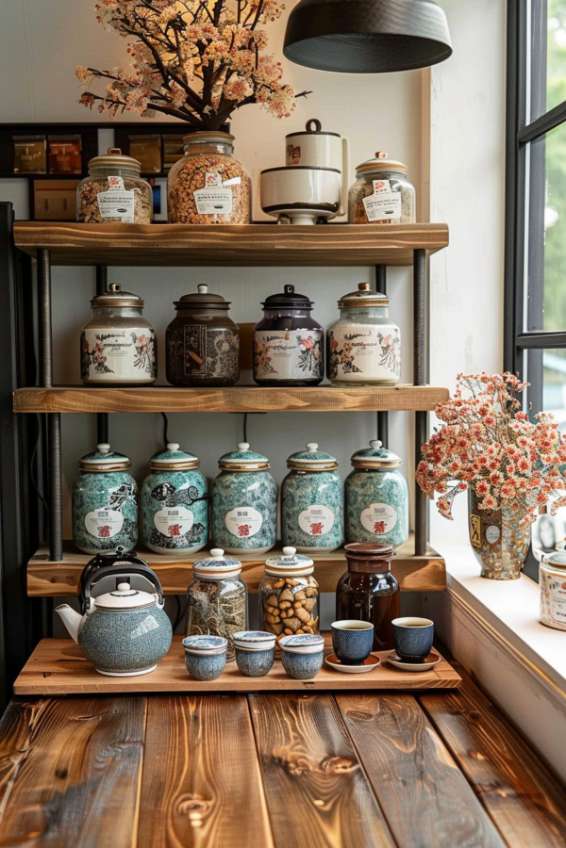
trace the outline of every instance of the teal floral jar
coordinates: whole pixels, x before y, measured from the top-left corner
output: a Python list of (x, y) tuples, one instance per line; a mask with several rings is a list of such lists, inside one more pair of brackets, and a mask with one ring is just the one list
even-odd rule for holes
[(378, 542), (396, 547), (404, 543), (408, 537), (408, 489), (406, 480), (399, 470), (401, 460), (395, 453), (383, 447), (380, 441), (375, 440), (370, 442), (369, 448), (360, 450), (352, 456), (351, 461), (354, 469), (347, 478), (345, 485), (346, 507), (346, 536), (348, 542)]
[(302, 552), (332, 551), (341, 546), (344, 540), (344, 499), (342, 482), (336, 471), (338, 463), (336, 459), (329, 454), (319, 450), (318, 443), (308, 443), (305, 450), (292, 454), (286, 462), (290, 472), (283, 481), (282, 490), (282, 536), (284, 545), (293, 547)]
[(212, 489), (212, 537), (214, 545), (230, 553), (249, 551), (264, 553), (270, 550), (276, 544), (277, 518), (277, 485), (269, 472), (270, 464), (267, 457), (250, 449), (250, 444), (242, 442), (238, 445), (237, 450), (224, 454), (219, 461), (221, 472), (214, 481)]
[(112, 450), (109, 444), (97, 444), (96, 450), (82, 457), (80, 461), (80, 475), (74, 486), (72, 514), (74, 543), (79, 550), (89, 554), (107, 553), (114, 554), (119, 548), (127, 553), (137, 545), (138, 528), (137, 483), (128, 471), (131, 465), (129, 458)]
[(199, 467), (198, 457), (181, 450), (179, 443), (168, 443), (165, 451), (155, 454), (150, 461), (150, 473), (143, 481), (140, 497), (141, 541), (151, 551), (167, 554), (175, 553), (184, 554), (198, 551), (206, 546), (208, 539), (208, 513), (207, 482)]

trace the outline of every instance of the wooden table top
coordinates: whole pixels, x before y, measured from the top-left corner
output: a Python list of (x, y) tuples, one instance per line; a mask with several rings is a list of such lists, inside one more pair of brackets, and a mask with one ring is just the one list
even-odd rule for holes
[(54, 698), (12, 701), (0, 724), (0, 846), (55, 846), (59, 848), (122, 848), (126, 846), (186, 848), (374, 848), (382, 845), (403, 848), (436, 848), (565, 846), (566, 808), (564, 789), (515, 730), (468, 678), (459, 692), (420, 694), (372, 694), (136, 695)]

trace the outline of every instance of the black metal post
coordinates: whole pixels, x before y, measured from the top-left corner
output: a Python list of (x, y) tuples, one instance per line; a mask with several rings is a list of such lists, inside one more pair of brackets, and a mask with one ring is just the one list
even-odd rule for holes
[[(413, 288), (414, 336), (413, 340), (414, 358), (413, 381), (415, 385), (423, 385), (428, 382), (429, 372), (429, 289), (427, 256), (425, 249), (418, 249), (414, 251), (413, 277)], [(422, 555), (426, 554), (428, 535), (428, 513), (426, 497), (415, 482), (415, 555)], [(427, 436), (428, 428), (428, 415), (426, 411), (418, 411), (415, 416), (415, 468), (420, 460), (420, 449)]]
[[(387, 411), (381, 411), (377, 413), (377, 437), (386, 448), (389, 442), (389, 416)], [(387, 266), (383, 264), (379, 264), (375, 266), (375, 283), (376, 291), (387, 294)]]
[(39, 379), (42, 386), (48, 387), (52, 385), (52, 321), (51, 298), (51, 276), (49, 250), (42, 248), (38, 250), (37, 263), (38, 287), (38, 329), (39, 351)]
[[(97, 435), (97, 444), (104, 443), (108, 443), (110, 439), (109, 432), (109, 415), (106, 413), (97, 413), (96, 417)], [(106, 266), (96, 265), (96, 294), (99, 295), (106, 291), (108, 286), (108, 270)]]

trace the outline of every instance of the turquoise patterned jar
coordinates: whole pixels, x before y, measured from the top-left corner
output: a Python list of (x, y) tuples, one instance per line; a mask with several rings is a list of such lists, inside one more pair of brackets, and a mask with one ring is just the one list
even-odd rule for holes
[(347, 478), (345, 483), (346, 505), (346, 535), (348, 542), (368, 542), (392, 545), (396, 547), (404, 543), (408, 537), (408, 489), (406, 480), (398, 469), (401, 463), (400, 458), (391, 451), (383, 447), (380, 441), (375, 440), (370, 442), (369, 448), (360, 450), (352, 456), (351, 461), (354, 469)]
[(270, 465), (267, 457), (250, 449), (250, 444), (241, 442), (236, 450), (223, 455), (218, 462), (221, 472), (214, 481), (212, 491), (212, 536), (214, 545), (230, 553), (249, 551), (264, 553), (270, 550), (276, 544), (277, 516), (277, 486), (269, 471)]
[(89, 554), (107, 553), (114, 554), (119, 548), (126, 552), (136, 547), (138, 531), (137, 484), (128, 471), (132, 462), (127, 457), (112, 450), (110, 444), (98, 444), (95, 451), (84, 456), (80, 461), (80, 475), (73, 488), (73, 540), (78, 549)]
[(140, 497), (141, 541), (151, 551), (167, 554), (175, 553), (184, 554), (200, 550), (206, 546), (208, 539), (208, 519), (207, 482), (199, 467), (198, 457), (181, 450), (178, 443), (168, 443), (165, 451), (155, 454), (150, 461), (150, 473), (143, 481)]
[(293, 547), (302, 552), (332, 551), (341, 546), (344, 540), (344, 499), (342, 482), (336, 470), (338, 464), (336, 459), (329, 454), (319, 450), (318, 443), (308, 443), (305, 450), (292, 454), (286, 462), (290, 472), (283, 481), (282, 490), (282, 536), (284, 545)]

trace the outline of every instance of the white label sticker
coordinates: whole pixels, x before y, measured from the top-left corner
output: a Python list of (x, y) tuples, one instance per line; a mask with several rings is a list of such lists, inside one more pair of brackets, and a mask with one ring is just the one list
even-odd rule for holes
[(566, 623), (566, 583), (563, 583), (564, 588), (551, 587), (549, 606), (551, 618), (561, 623)]
[(391, 191), (390, 180), (374, 180), (373, 185), (374, 193), (362, 199), (366, 213), (366, 217), (369, 222), (383, 221), (401, 222), (402, 207), (401, 191)]
[(154, 524), (158, 531), (163, 535), (170, 538), (175, 538), (182, 537), (190, 531), (194, 522), (193, 512), (185, 506), (178, 506), (169, 508), (165, 507), (154, 514)]
[(99, 508), (86, 514), (84, 521), (87, 532), (92, 536), (98, 539), (105, 539), (114, 537), (121, 531), (124, 521), (124, 517), (120, 511), (104, 508)]
[(485, 530), (485, 535), (486, 541), (490, 544), (495, 544), (499, 540), (500, 536), (500, 528), (496, 525), (488, 525)]
[(210, 187), (193, 191), (198, 215), (212, 215), (217, 214), (228, 215), (232, 213), (233, 204), (232, 191), (230, 187)]
[(255, 376), (261, 379), (274, 379), (278, 380), (323, 378), (322, 331), (314, 329), (297, 329), (295, 330), (263, 330), (254, 332), (254, 354)]
[(248, 538), (257, 534), (261, 528), (263, 522), (263, 518), (260, 512), (251, 507), (242, 506), (233, 509), (226, 513), (224, 518), (224, 522), (227, 529), (232, 535), (238, 538)]
[(82, 377), (97, 382), (113, 382), (118, 378), (122, 380), (126, 379), (138, 382), (156, 376), (155, 338), (153, 331), (145, 327), (131, 327), (122, 331), (102, 327), (83, 330), (81, 341), (82, 363)]
[(312, 505), (299, 513), (298, 520), (299, 525), (302, 531), (308, 535), (314, 537), (323, 535), (331, 530), (334, 523), (335, 517), (334, 513), (330, 508), (325, 505)]
[[(109, 189), (106, 191), (98, 193), (97, 198), (98, 205), (101, 217), (107, 221), (116, 221), (124, 223), (134, 223), (135, 195), (134, 190), (125, 190), (123, 186), (123, 179), (120, 177), (108, 177)], [(120, 181), (115, 187), (111, 182), (111, 180)]]
[(379, 503), (372, 503), (360, 513), (360, 519), (362, 526), (369, 532), (376, 535), (383, 535), (391, 531), (395, 526), (398, 519), (398, 515), (396, 509), (389, 504)]

